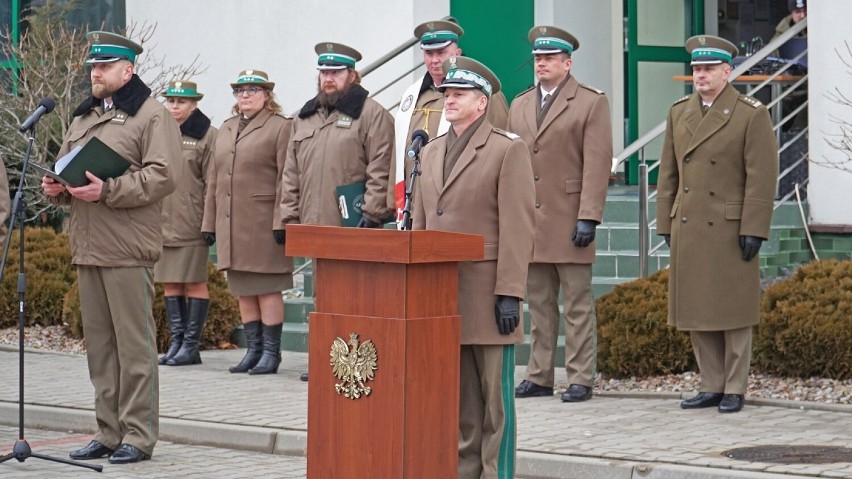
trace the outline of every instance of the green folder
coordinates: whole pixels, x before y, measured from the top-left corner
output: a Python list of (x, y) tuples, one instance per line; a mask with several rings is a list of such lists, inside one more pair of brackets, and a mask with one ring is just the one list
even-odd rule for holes
[[(362, 216), (362, 208), (364, 204), (364, 196), (366, 192), (366, 182), (360, 182), (336, 186), (336, 193), (339, 210), (341, 214), (341, 225), (345, 227), (356, 227)], [(391, 215), (381, 222), (383, 225), (394, 221), (394, 216)]]
[(84, 146), (78, 146), (57, 161), (54, 167), (58, 171), (54, 172), (34, 163), (35, 167), (51, 177), (67, 186), (78, 187), (91, 183), (84, 173), (88, 171), (103, 180), (120, 176), (130, 167), (130, 163), (119, 154), (96, 137), (92, 137)]

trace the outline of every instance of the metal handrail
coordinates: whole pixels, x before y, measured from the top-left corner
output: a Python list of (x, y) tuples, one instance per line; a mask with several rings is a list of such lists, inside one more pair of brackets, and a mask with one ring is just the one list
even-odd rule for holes
[[(649, 200), (657, 193), (649, 193), (649, 171), (659, 167), (659, 160), (649, 166), (645, 158), (647, 145), (661, 135), (667, 129), (665, 120), (644, 134), (612, 159), (612, 174), (616, 173), (619, 165), (635, 154), (639, 154), (638, 174), (639, 178), (639, 268), (641, 277), (648, 277), (648, 263), (650, 256), (662, 248), (663, 241), (650, 248), (649, 230), (657, 223), (656, 219), (648, 221)], [(756, 53), (750, 56), (731, 72), (727, 82), (732, 82), (768, 56), (794, 36), (807, 27), (807, 18), (791, 27), (788, 31), (771, 41)], [(787, 63), (750, 91), (756, 91), (766, 86), (808, 53), (805, 51)], [(769, 108), (777, 105), (779, 101), (807, 81), (806, 74), (781, 95), (770, 102)], [(772, 129), (776, 130), (808, 106), (806, 101), (778, 122)], [(780, 180), (807, 159), (807, 153), (778, 176)], [(795, 138), (787, 143), (779, 150), (779, 154), (805, 133), (801, 131)], [(788, 194), (775, 204), (773, 210), (775, 210), (792, 195)]]

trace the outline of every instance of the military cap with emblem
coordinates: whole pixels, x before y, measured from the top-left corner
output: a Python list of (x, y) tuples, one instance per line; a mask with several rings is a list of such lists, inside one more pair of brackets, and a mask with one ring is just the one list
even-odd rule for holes
[(86, 34), (86, 38), (90, 43), (90, 48), (86, 63), (90, 64), (101, 63), (109, 63), (121, 60), (127, 60), (134, 64), (137, 56), (143, 52), (143, 47), (131, 40), (121, 35), (115, 33), (102, 31), (93, 31)]
[(315, 51), (318, 56), (318, 70), (336, 70), (348, 68), (354, 69), (357, 61), (362, 59), (361, 53), (350, 47), (339, 43), (329, 42), (320, 42), (315, 47)]
[(711, 65), (725, 63), (732, 64), (733, 60), (738, 54), (738, 50), (736, 46), (729, 41), (716, 36), (704, 35), (698, 35), (690, 38), (686, 41), (685, 48), (691, 55), (691, 65)]
[(414, 31), (414, 36), (420, 39), (420, 47), (424, 50), (432, 50), (444, 48), (453, 42), (457, 42), (464, 33), (463, 29), (456, 23), (448, 21), (440, 20), (438, 21), (432, 21), (423, 23), (417, 26)]
[(445, 76), (445, 79), (442, 84), (438, 86), (439, 91), (443, 91), (447, 88), (478, 89), (482, 91), (489, 97), (498, 92), (501, 87), (501, 83), (494, 73), (487, 67), (481, 63), (469, 57), (454, 57), (447, 58), (442, 65), (442, 70)]
[(545, 54), (566, 53), (570, 55), (575, 51), (579, 49), (579, 41), (570, 33), (557, 27), (549, 26), (536, 26), (530, 30), (528, 36), (533, 48), (532, 54)]
[(175, 97), (186, 98), (196, 100), (201, 100), (204, 95), (197, 90), (197, 83), (185, 80), (171, 81), (167, 88), (161, 95), (165, 97)]
[(792, 12), (794, 10), (807, 8), (807, 1), (805, 0), (788, 0), (788, 10)]
[(275, 83), (269, 81), (267, 72), (259, 70), (245, 70), (240, 72), (239, 76), (236, 82), (230, 84), (232, 88), (237, 88), (244, 85), (257, 85), (269, 90), (274, 89)]

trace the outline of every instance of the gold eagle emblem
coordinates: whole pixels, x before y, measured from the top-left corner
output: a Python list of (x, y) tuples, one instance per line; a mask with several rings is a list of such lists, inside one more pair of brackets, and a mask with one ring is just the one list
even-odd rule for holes
[(372, 392), (372, 388), (364, 384), (374, 378), (374, 373), (377, 368), (377, 351), (372, 341), (368, 340), (360, 344), (356, 333), (351, 333), (348, 343), (338, 336), (332, 343), (330, 354), (330, 362), (334, 376), (343, 381), (334, 385), (338, 394), (354, 400), (368, 395)]

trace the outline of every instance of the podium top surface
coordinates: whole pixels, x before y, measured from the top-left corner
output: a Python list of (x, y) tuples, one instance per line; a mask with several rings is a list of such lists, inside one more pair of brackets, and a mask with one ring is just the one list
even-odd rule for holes
[(350, 228), (331, 226), (291, 224), (286, 227), (287, 232), (285, 249), (286, 255), (304, 257), (373, 262), (400, 263), (404, 264), (450, 262), (480, 260), (484, 258), (484, 241), (483, 236), (432, 230), (404, 231), (385, 229)]

